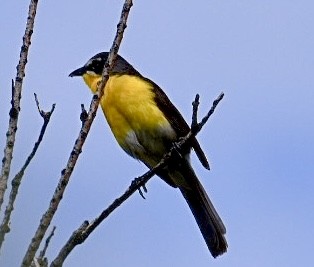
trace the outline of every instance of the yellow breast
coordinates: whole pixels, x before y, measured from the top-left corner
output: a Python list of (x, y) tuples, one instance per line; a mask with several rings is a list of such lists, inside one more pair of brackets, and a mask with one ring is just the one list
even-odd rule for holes
[[(163, 113), (157, 106), (154, 99), (154, 94), (152, 85), (148, 82), (136, 76), (124, 75), (112, 75), (109, 79), (104, 90), (104, 95), (101, 100), (101, 106), (112, 131), (118, 142), (125, 149), (125, 141), (130, 131), (134, 131), (137, 136), (141, 136), (141, 133), (145, 133), (151, 139), (161, 139), (161, 131), (168, 132), (167, 134), (173, 135), (168, 139), (173, 139), (175, 134)], [(83, 77), (85, 81), (94, 93), (97, 87), (97, 83), (100, 79), (100, 77), (91, 76), (86, 73)], [(146, 143), (144, 139), (142, 143)]]

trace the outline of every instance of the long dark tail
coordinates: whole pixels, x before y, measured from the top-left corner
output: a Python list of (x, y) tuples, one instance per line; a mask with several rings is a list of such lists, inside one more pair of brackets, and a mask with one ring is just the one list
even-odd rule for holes
[(193, 214), (201, 232), (209, 250), (213, 257), (217, 257), (227, 251), (228, 246), (224, 234), (226, 233), (226, 229), (222, 221), (210, 200), (205, 190), (196, 176), (194, 172), (190, 166), (185, 166), (184, 171), (184, 179), (187, 184), (186, 185), (178, 186), (180, 190), (188, 204)]

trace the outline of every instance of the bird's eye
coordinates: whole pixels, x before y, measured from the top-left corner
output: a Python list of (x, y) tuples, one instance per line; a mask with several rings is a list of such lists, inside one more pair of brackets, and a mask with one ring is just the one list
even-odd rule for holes
[(91, 70), (92, 70), (97, 73), (102, 71), (102, 68), (103, 66), (102, 62), (98, 60), (94, 60), (91, 65)]
[(94, 65), (93, 63), (94, 67), (95, 68), (99, 68), (100, 66), (100, 61), (94, 61)]

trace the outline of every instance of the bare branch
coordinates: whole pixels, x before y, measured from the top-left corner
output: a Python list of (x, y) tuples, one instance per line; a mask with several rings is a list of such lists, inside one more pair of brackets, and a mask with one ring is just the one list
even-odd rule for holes
[(40, 223), (23, 259), (22, 265), (20, 266), (26, 267), (30, 266), (31, 263), (47, 230), (62, 198), (65, 190), (82, 149), (84, 143), (89, 132), (92, 123), (95, 117), (104, 88), (109, 77), (109, 71), (112, 67), (115, 59), (122, 40), (129, 12), (132, 6), (132, 0), (126, 0), (124, 4), (119, 23), (117, 26), (117, 32), (106, 63), (103, 72), (101, 81), (98, 87), (97, 93), (93, 96), (87, 118), (82, 126), (78, 137), (75, 142), (75, 144), (69, 158), (65, 169), (61, 171), (61, 176), (48, 208), (41, 218)]
[(0, 210), (3, 203), (4, 194), (7, 188), (7, 184), (10, 171), (11, 163), (13, 156), (13, 151), (15, 142), (15, 138), (17, 129), (18, 120), (20, 109), (20, 102), (22, 90), (23, 79), (25, 75), (25, 69), (27, 61), (29, 48), (31, 43), (31, 37), (33, 32), (34, 26), (34, 22), (36, 14), (37, 4), (38, 0), (31, 0), (29, 7), (29, 9), (25, 32), (23, 38), (23, 42), (20, 53), (20, 57), (19, 62), (17, 66), (17, 72), (15, 80), (15, 84), (12, 80), (12, 98), (11, 102), (12, 106), (9, 114), (10, 116), (9, 121), (8, 130), (6, 134), (7, 137), (4, 152), (4, 156), (2, 160), (2, 167), (0, 177)]
[(200, 103), (199, 102), (199, 94), (196, 94), (195, 99), (192, 103), (193, 109), (192, 117), (191, 128), (197, 127), (196, 126), (198, 122), (197, 121), (197, 116), (198, 108)]
[(223, 98), (224, 97), (224, 93), (223, 92), (215, 99), (211, 108), (206, 115), (201, 121), (201, 122), (196, 124), (195, 122), (197, 122), (197, 114), (199, 102), (199, 95), (197, 94), (193, 103), (193, 108), (192, 123), (191, 132), (193, 132), (195, 136), (198, 132), (199, 132), (208, 120), (209, 118), (214, 112), (219, 103)]
[(51, 264), (50, 267), (60, 267), (62, 266), (64, 261), (73, 249), (74, 248), (72, 245), (77, 243), (77, 241), (75, 239), (88, 227), (89, 223), (88, 221), (84, 221), (80, 227), (74, 232), (73, 233), (70, 238), (67, 242), (66, 244), (59, 253), (58, 255), (55, 259)]
[(43, 261), (41, 262), (39, 262), (37, 258), (34, 258), (33, 262), (31, 263), (31, 267), (48, 267), (48, 263)]
[(53, 228), (50, 233), (48, 237), (46, 239), (45, 244), (43, 249), (40, 253), (39, 257), (34, 257), (34, 258), (31, 264), (31, 267), (48, 267), (48, 259), (45, 257), (46, 251), (48, 247), (52, 237), (53, 237), (56, 227), (57, 226), (53, 226)]
[(35, 155), (43, 138), (52, 114), (55, 108), (55, 104), (53, 104), (51, 109), (49, 112), (45, 112), (39, 108), (39, 102), (35, 93), (35, 99), (38, 110), (41, 116), (44, 120), (39, 136), (31, 152), (27, 158), (24, 164), (20, 170), (15, 176), (12, 180), (12, 187), (10, 192), (8, 205), (6, 207), (3, 220), (0, 226), (0, 249), (4, 241), (5, 236), (10, 230), (10, 225), (9, 227), (11, 215), (14, 208), (14, 205), (23, 176), (26, 169)]
[[(54, 233), (56, 229), (56, 226), (53, 226), (53, 227), (50, 234), (49, 235), (46, 240), (45, 243), (43, 250), (41, 251), (38, 258), (36, 259), (40, 262), (47, 262), (47, 260), (48, 259), (44, 258), (50, 242), (52, 237), (53, 237)], [(41, 265), (43, 265), (42, 263)]]
[(191, 147), (191, 141), (199, 132), (213, 113), (223, 97), (223, 93), (214, 101), (210, 110), (202, 120), (200, 123), (197, 123), (197, 113), (199, 102), (199, 96), (197, 95), (193, 104), (193, 120), (191, 131), (186, 136), (175, 143), (168, 153), (166, 153), (158, 164), (153, 168), (140, 177), (134, 179), (129, 187), (121, 196), (116, 199), (96, 218), (90, 223), (88, 221), (84, 221), (82, 225), (76, 230), (72, 234), (55, 259), (49, 267), (60, 267), (73, 249), (78, 245), (83, 243), (88, 237), (101, 223), (104, 220), (135, 192), (143, 187), (145, 192), (147, 191), (145, 185), (159, 170), (170, 164), (172, 160), (176, 160), (181, 151), (185, 151)]
[(81, 110), (80, 119), (82, 123), (82, 128), (88, 116), (88, 114), (84, 106), (84, 104), (81, 104)]

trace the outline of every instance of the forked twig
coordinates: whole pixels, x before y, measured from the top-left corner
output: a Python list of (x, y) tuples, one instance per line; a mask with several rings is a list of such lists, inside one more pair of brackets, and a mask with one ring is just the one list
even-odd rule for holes
[(6, 207), (4, 214), (4, 217), (0, 226), (0, 247), (1, 249), (6, 234), (10, 231), (10, 220), (12, 212), (14, 208), (14, 205), (23, 176), (26, 169), (35, 155), (37, 151), (42, 140), (48, 125), (50, 121), (50, 118), (55, 108), (55, 104), (53, 104), (50, 111), (46, 112), (40, 109), (38, 100), (36, 94), (34, 94), (37, 107), (40, 114), (44, 121), (38, 138), (34, 145), (33, 149), (27, 158), (24, 164), (19, 171), (12, 180), (11, 184), (12, 184), (11, 192), (10, 192), (8, 204)]

